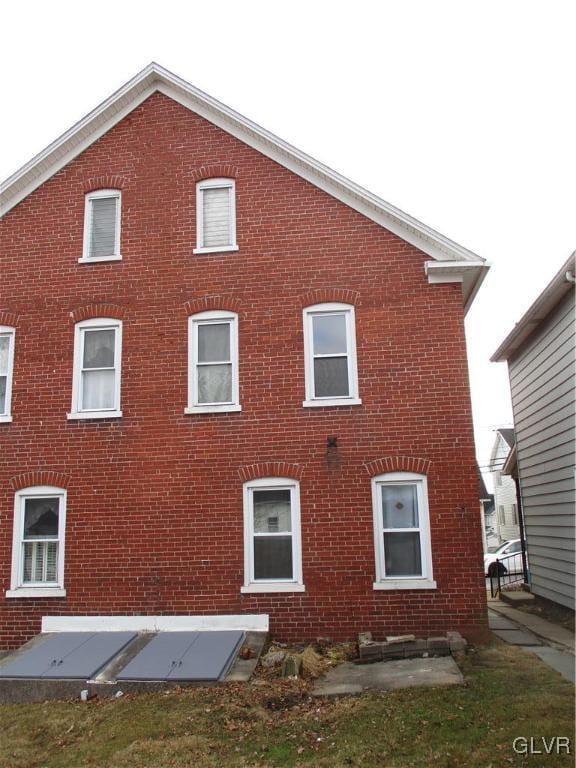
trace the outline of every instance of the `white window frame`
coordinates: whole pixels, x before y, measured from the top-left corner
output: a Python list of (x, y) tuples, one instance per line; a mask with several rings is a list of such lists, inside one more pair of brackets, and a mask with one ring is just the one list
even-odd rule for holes
[[(83, 252), (82, 257), (78, 259), (79, 263), (97, 263), (122, 260), (120, 245), (121, 229), (121, 191), (112, 189), (102, 189), (86, 194), (85, 199), (84, 227), (83, 244)], [(97, 199), (104, 198), (116, 198), (115, 242), (114, 253), (110, 255), (94, 257), (90, 255), (90, 249), (92, 218), (92, 202)]]
[[(22, 489), (15, 493), (12, 557), (11, 586), (6, 592), (6, 598), (22, 598), (65, 597), (64, 578), (66, 511), (66, 490), (58, 487), (44, 486), (35, 486)], [(44, 583), (23, 583), (23, 537), (25, 501), (30, 498), (43, 498), (46, 497), (59, 497), (58, 547), (57, 582), (48, 586)]]
[[(93, 318), (76, 324), (75, 329), (71, 411), (67, 416), (69, 420), (84, 419), (119, 418), (123, 415), (120, 408), (122, 353), (122, 321), (111, 318)], [(115, 381), (115, 403), (113, 409), (86, 410), (81, 408), (82, 376), (82, 367), (84, 343), (84, 331), (89, 330), (111, 330), (115, 330), (115, 346), (114, 355), (116, 376)]]
[[(238, 412), (242, 410), (239, 399), (238, 344), (238, 314), (227, 311), (207, 311), (191, 315), (188, 322), (188, 405), (185, 409), (186, 414), (229, 412)], [(224, 403), (213, 403), (207, 404), (198, 402), (198, 380), (197, 376), (198, 354), (198, 329), (200, 325), (219, 324), (223, 322), (229, 323), (230, 329), (230, 360), (232, 368), (232, 401)]]
[[(433, 578), (427, 482), (427, 476), (419, 474), (404, 472), (396, 472), (379, 475), (372, 479), (372, 491), (376, 579), (373, 585), (374, 590), (384, 590), (435, 589), (437, 585)], [(384, 540), (384, 530), (382, 517), (381, 494), (381, 488), (386, 485), (416, 485), (418, 507), (421, 557), (422, 563), (422, 576), (386, 576), (385, 569)], [(397, 529), (399, 531), (414, 530), (416, 529)]]
[[(324, 303), (306, 307), (303, 311), (305, 372), (305, 399), (303, 403), (303, 407), (316, 407), (360, 405), (363, 401), (359, 398), (358, 387), (358, 381), (354, 306), (340, 303)], [(349, 395), (340, 397), (315, 397), (314, 369), (313, 326), (313, 317), (320, 315), (330, 315), (332, 314), (343, 314), (346, 319), (346, 337), (347, 347)]]
[[(237, 245), (236, 232), (236, 203), (235, 180), (227, 178), (213, 178), (200, 181), (196, 185), (196, 220), (197, 242), (196, 248), (193, 251), (194, 254), (202, 254), (226, 252), (239, 251), (239, 246)], [(230, 216), (229, 225), (230, 245), (205, 247), (203, 244), (204, 240), (204, 216), (203, 193), (205, 189), (227, 188), (229, 192)]]
[[(305, 592), (302, 574), (301, 531), (300, 500), (300, 489), (298, 481), (286, 478), (260, 478), (243, 483), (244, 530), (244, 585), (240, 588), (243, 593)], [(265, 581), (254, 579), (254, 550), (253, 543), (254, 539), (253, 520), (253, 490), (279, 490), (277, 489), (290, 490), (291, 496), (292, 559), (293, 565), (293, 580), (278, 579)]]
[(0, 336), (7, 336), (9, 340), (8, 349), (7, 371), (6, 390), (4, 412), (0, 412), (0, 423), (5, 422), (12, 422), (11, 402), (12, 398), (12, 388), (14, 364), (15, 340), (15, 328), (10, 326), (4, 326), (0, 325)]

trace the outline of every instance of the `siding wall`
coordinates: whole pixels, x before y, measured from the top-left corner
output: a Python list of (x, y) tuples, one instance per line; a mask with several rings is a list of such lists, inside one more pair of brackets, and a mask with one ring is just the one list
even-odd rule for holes
[(574, 417), (575, 383), (574, 354), (575, 308), (574, 293), (570, 292), (530, 338), (519, 353), (509, 361), (511, 388), (516, 434), (519, 471), (526, 527), (527, 548), (533, 593), (573, 608), (575, 580), (574, 573), (575, 516)]
[[(492, 473), (495, 503), (495, 526), (500, 543), (520, 537), (519, 526), (514, 521), (513, 505), (517, 504), (516, 485), (514, 480), (509, 476), (501, 474), (501, 470), (511, 449), (502, 436), (498, 434), (497, 441), (492, 453), (492, 466), (496, 468)], [(500, 519), (500, 506), (504, 506), (504, 524)]]

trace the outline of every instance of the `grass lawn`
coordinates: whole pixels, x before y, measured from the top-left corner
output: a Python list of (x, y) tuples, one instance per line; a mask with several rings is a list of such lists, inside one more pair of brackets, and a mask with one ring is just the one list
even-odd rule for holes
[(517, 736), (534, 737), (568, 736), (574, 737), (574, 703), (572, 686), (530, 654), (496, 641), (492, 646), (474, 649), (462, 663), (467, 687), (406, 690), (334, 700), (311, 699), (307, 682), (256, 678), (258, 683), (178, 690), (163, 694), (128, 696), (115, 700), (9, 705), (0, 705), (0, 767), (5, 768), (152, 768), (221, 766), (299, 766), (404, 768), (408, 767), (498, 768), (506, 766), (533, 766), (539, 768), (574, 765), (574, 755), (526, 757), (514, 754), (511, 743)]

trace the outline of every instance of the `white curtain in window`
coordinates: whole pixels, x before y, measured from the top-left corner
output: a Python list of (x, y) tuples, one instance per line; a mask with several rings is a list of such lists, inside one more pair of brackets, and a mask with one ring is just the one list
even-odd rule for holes
[(203, 199), (203, 247), (212, 247), (232, 245), (230, 237), (230, 203), (231, 187), (219, 188), (207, 188), (202, 191)]
[(116, 233), (117, 197), (105, 197), (91, 200), (90, 257), (103, 257), (115, 255), (116, 247)]

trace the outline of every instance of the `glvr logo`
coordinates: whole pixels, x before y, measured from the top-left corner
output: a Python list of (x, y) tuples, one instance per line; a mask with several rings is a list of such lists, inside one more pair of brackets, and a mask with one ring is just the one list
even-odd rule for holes
[(563, 754), (571, 754), (571, 743), (569, 737), (559, 736), (553, 736), (548, 739), (544, 737), (537, 738), (533, 737), (528, 738), (524, 737), (517, 737), (513, 742), (513, 748), (515, 753), (523, 755), (540, 755), (544, 754), (549, 755), (554, 754), (558, 755)]

